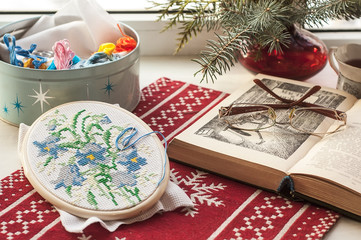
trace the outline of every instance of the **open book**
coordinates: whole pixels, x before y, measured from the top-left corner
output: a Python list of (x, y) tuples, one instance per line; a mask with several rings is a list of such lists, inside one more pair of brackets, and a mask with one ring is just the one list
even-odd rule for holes
[[(180, 134), (173, 139), (168, 148), (168, 154), (171, 159), (195, 166), (257, 186), (277, 192), (289, 187), (288, 191), (294, 196), (315, 200), (337, 210), (341, 211), (361, 220), (361, 102), (351, 95), (335, 89), (323, 88), (304, 101), (347, 112), (347, 124), (345, 128), (335, 133), (323, 136), (323, 137), (297, 132), (288, 124), (276, 124), (269, 128), (256, 131), (246, 131), (230, 128), (228, 124), (218, 117), (218, 113), (221, 106), (228, 106), (234, 102), (269, 103), (273, 97), (256, 85), (252, 80), (246, 83), (240, 83), (241, 87)], [(280, 96), (293, 100), (297, 99), (313, 86), (312, 84), (262, 75), (257, 75), (256, 78), (260, 79), (263, 83)], [(317, 130), (333, 128), (332, 124), (327, 123), (320, 118), (304, 118), (305, 124), (316, 125)]]

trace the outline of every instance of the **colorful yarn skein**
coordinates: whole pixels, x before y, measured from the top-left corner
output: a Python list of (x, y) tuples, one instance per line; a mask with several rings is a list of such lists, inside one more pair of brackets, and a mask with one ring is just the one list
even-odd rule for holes
[(136, 47), (137, 43), (134, 38), (131, 37), (125, 34), (122, 30), (119, 24), (117, 24), (118, 27), (120, 31), (123, 36), (124, 37), (119, 38), (116, 43), (116, 47), (115, 48), (114, 53), (126, 52), (130, 52), (131, 51)]
[(112, 43), (104, 43), (100, 45), (98, 51), (95, 53), (89, 58), (87, 62), (88, 62), (91, 64), (99, 63), (100, 62), (104, 62), (108, 60), (113, 61), (113, 53), (116, 46)]
[[(33, 54), (32, 54), (35, 49), (36, 49), (37, 45), (35, 44), (31, 44), (30, 49), (27, 50), (20, 47), (21, 46), (16, 46), (16, 38), (10, 34), (6, 34), (3, 36), (3, 40), (7, 47), (9, 51), (10, 55), (10, 64), (21, 67), (29, 67), (37, 69), (45, 69), (46, 67), (45, 63), (47, 62), (47, 58)], [(18, 59), (17, 60), (17, 55), (24, 57), (24, 62), (23, 62)], [(11, 39), (11, 43), (10, 45), (9, 39)]]
[(71, 69), (74, 69), (86, 67), (93, 65), (104, 63), (108, 61), (112, 61), (114, 60), (113, 56), (113, 52), (115, 48), (115, 44), (111, 43), (105, 43), (100, 45), (98, 51), (94, 53), (86, 60), (79, 61), (79, 62), (71, 67)]
[(96, 52), (104, 52), (108, 55), (112, 55), (112, 54), (115, 49), (116, 45), (112, 43), (105, 43), (100, 45), (98, 51)]
[(47, 65), (44, 63), (40, 63), (40, 66), (39, 64), (39, 60), (35, 60), (31, 58), (28, 58), (26, 61), (24, 58), (23, 62), (23, 66), (24, 68), (28, 68), (43, 69), (43, 70), (47, 69)]
[(93, 65), (99, 63), (103, 63), (109, 60), (111, 60), (113, 59), (109, 57), (111, 56), (109, 55), (104, 52), (97, 52), (90, 56), (90, 58), (86, 60), (83, 66), (85, 67), (88, 66)]
[(58, 70), (68, 69), (73, 65), (79, 62), (81, 59), (77, 56), (75, 54), (70, 48), (70, 44), (68, 40), (64, 38), (64, 40), (57, 41), (52, 48), (52, 49), (54, 53), (54, 59), (50, 66), (46, 69), (51, 70), (57, 69)]
[[(7, 47), (10, 53), (10, 63), (17, 66), (24, 67), (53, 70), (73, 69), (85, 67), (93, 65), (105, 63), (109, 61), (115, 61), (134, 49), (138, 45), (134, 38), (125, 34), (119, 24), (117, 24), (119, 30), (122, 35), (117, 41), (116, 44), (112, 43), (105, 43), (100, 45), (98, 51), (93, 54), (86, 60), (82, 60), (71, 50), (69, 41), (66, 39), (55, 42), (52, 48), (54, 54), (54, 58), (49, 67), (45, 64), (48, 60), (44, 57), (32, 54), (36, 47), (36, 44), (32, 44), (28, 50), (23, 49), (19, 46), (16, 46), (15, 37), (9, 34), (4, 34), (3, 40)], [(22, 62), (17, 57), (17, 55), (24, 57)]]

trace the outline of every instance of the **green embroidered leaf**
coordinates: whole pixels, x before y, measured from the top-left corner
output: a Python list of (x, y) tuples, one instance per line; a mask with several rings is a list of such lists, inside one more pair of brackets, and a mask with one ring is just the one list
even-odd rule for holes
[(106, 130), (103, 134), (102, 138), (103, 138), (104, 141), (107, 146), (107, 150), (109, 150), (112, 146), (110, 142), (111, 132), (108, 130)]
[(123, 188), (133, 196), (135, 196), (138, 200), (140, 203), (141, 199), (139, 195), (139, 190), (136, 186), (134, 189), (134, 191), (131, 190), (126, 188), (126, 187)]
[(51, 160), (55, 157), (51, 156), (50, 157), (49, 156), (44, 164), (44, 166), (47, 166), (51, 161)]
[(76, 139), (77, 137), (78, 136), (76, 132), (72, 130), (68, 127), (66, 127), (62, 129), (57, 132), (53, 133), (52, 135), (53, 135), (60, 138), (62, 134), (62, 132), (70, 132)]
[(87, 118), (90, 118), (90, 116), (86, 116), (82, 119), (81, 130), (84, 134), (86, 131), (85, 126), (85, 122)]
[(59, 144), (59, 147), (64, 148), (81, 149), (79, 148), (83, 147), (83, 145), (81, 141), (77, 141), (73, 142), (70, 142)]
[(71, 190), (72, 186), (71, 185), (66, 188), (66, 193), (71, 197), (72, 197)]
[(79, 116), (85, 111), (87, 110), (84, 109), (80, 111), (74, 116), (73, 120), (73, 124), (72, 125), (73, 129), (76, 129), (76, 127), (78, 120)]
[[(90, 135), (89, 137), (89, 133), (94, 129), (92, 128), (95, 128), (101, 131), (105, 131), (104, 130), (99, 124), (95, 123), (92, 123), (90, 124), (86, 127), (84, 132), (85, 136), (85, 137), (87, 140), (87, 142), (90, 142), (91, 138), (92, 139)], [(97, 133), (93, 133), (92, 135), (96, 134)], [(100, 133), (99, 135), (101, 135)]]
[(87, 201), (92, 205), (96, 207), (97, 207), (98, 203), (97, 203), (95, 195), (90, 191), (88, 191), (87, 197)]
[(68, 161), (67, 165), (75, 164), (76, 160), (76, 157), (75, 156), (71, 156)]
[(111, 195), (112, 201), (116, 207), (117, 205), (118, 207), (118, 203), (116, 202), (114, 194), (111, 192), (109, 192), (110, 197)]

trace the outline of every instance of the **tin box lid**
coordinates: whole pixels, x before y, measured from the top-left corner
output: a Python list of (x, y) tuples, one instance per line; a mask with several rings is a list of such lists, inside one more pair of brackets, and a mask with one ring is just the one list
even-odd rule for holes
[[(56, 207), (77, 216), (86, 218), (95, 216), (105, 220), (125, 219), (136, 216), (150, 208), (157, 202), (164, 192), (169, 178), (169, 163), (162, 144), (155, 134), (149, 134), (153, 130), (140, 119), (131, 113), (117, 106), (101, 102), (87, 101), (81, 101), (61, 105), (46, 112), (33, 123), (26, 135), (23, 143), (22, 162), (25, 174), (36, 191)], [(147, 135), (125, 150), (119, 149), (116, 145), (116, 140), (122, 141), (126, 134), (121, 136), (122, 131), (130, 127), (138, 130), (136, 137)]]

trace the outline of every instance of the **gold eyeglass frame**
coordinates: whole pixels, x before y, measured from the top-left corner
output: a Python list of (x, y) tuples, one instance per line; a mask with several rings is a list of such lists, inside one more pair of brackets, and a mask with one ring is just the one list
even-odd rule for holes
[[(345, 126), (347, 121), (347, 117), (346, 113), (340, 113), (333, 109), (321, 107), (302, 107), (298, 108), (294, 107), (290, 109), (289, 108), (290, 112), (288, 116), (290, 126), (297, 130), (301, 132), (313, 135), (323, 135), (330, 134), (334, 133), (338, 131), (344, 126)], [(233, 105), (229, 107), (221, 107), (219, 113), (219, 118), (223, 119), (231, 128), (237, 129), (245, 131), (257, 131), (266, 129), (272, 127), (277, 124), (278, 124), (276, 110), (272, 107), (268, 105), (258, 104), (254, 104), (242, 103), (243, 106), (235, 106)], [(316, 132), (306, 131), (302, 129), (295, 126), (294, 121), (296, 114), (302, 111), (311, 111), (316, 112), (326, 117), (329, 117), (329, 114), (333, 113), (335, 117), (331, 117), (336, 120), (340, 121), (340, 125), (333, 130), (328, 132)], [(231, 114), (233, 107), (237, 107), (238, 113), (241, 107), (247, 110), (242, 113), (247, 113), (260, 111), (267, 110), (269, 119), (272, 122), (265, 126), (256, 128), (248, 128), (240, 127), (223, 117), (234, 115), (236, 114)], [(250, 111), (250, 107), (255, 109), (254, 111)], [(327, 112), (329, 113), (327, 115), (321, 114)], [(237, 114), (243, 114), (239, 113)]]
[[(280, 97), (266, 86), (259, 80), (255, 78), (254, 82), (264, 90), (283, 103), (279, 104), (262, 104), (242, 103), (232, 104), (227, 107), (221, 107), (219, 110), (219, 118), (223, 118), (223, 119), (230, 127), (246, 131), (256, 131), (269, 128), (277, 124), (276, 117), (277, 119), (276, 109), (290, 109), (289, 122), (290, 126), (297, 130), (308, 134), (320, 136), (320, 135), (331, 134), (339, 131), (342, 127), (346, 125), (347, 121), (347, 115), (345, 112), (334, 109), (319, 106), (315, 104), (304, 102), (304, 100), (312, 95), (321, 89), (319, 85), (313, 87), (303, 96), (298, 100), (294, 101)], [(334, 119), (341, 122), (341, 124), (333, 130), (329, 132), (322, 132), (322, 133), (306, 131), (297, 127), (293, 123), (293, 119), (295, 118), (295, 114), (300, 111), (306, 111), (306, 110), (315, 112), (327, 117)], [(272, 124), (270, 124), (265, 127), (261, 127), (254, 129), (241, 128), (236, 126), (226, 119), (224, 117), (238, 114), (255, 112), (267, 110)]]

